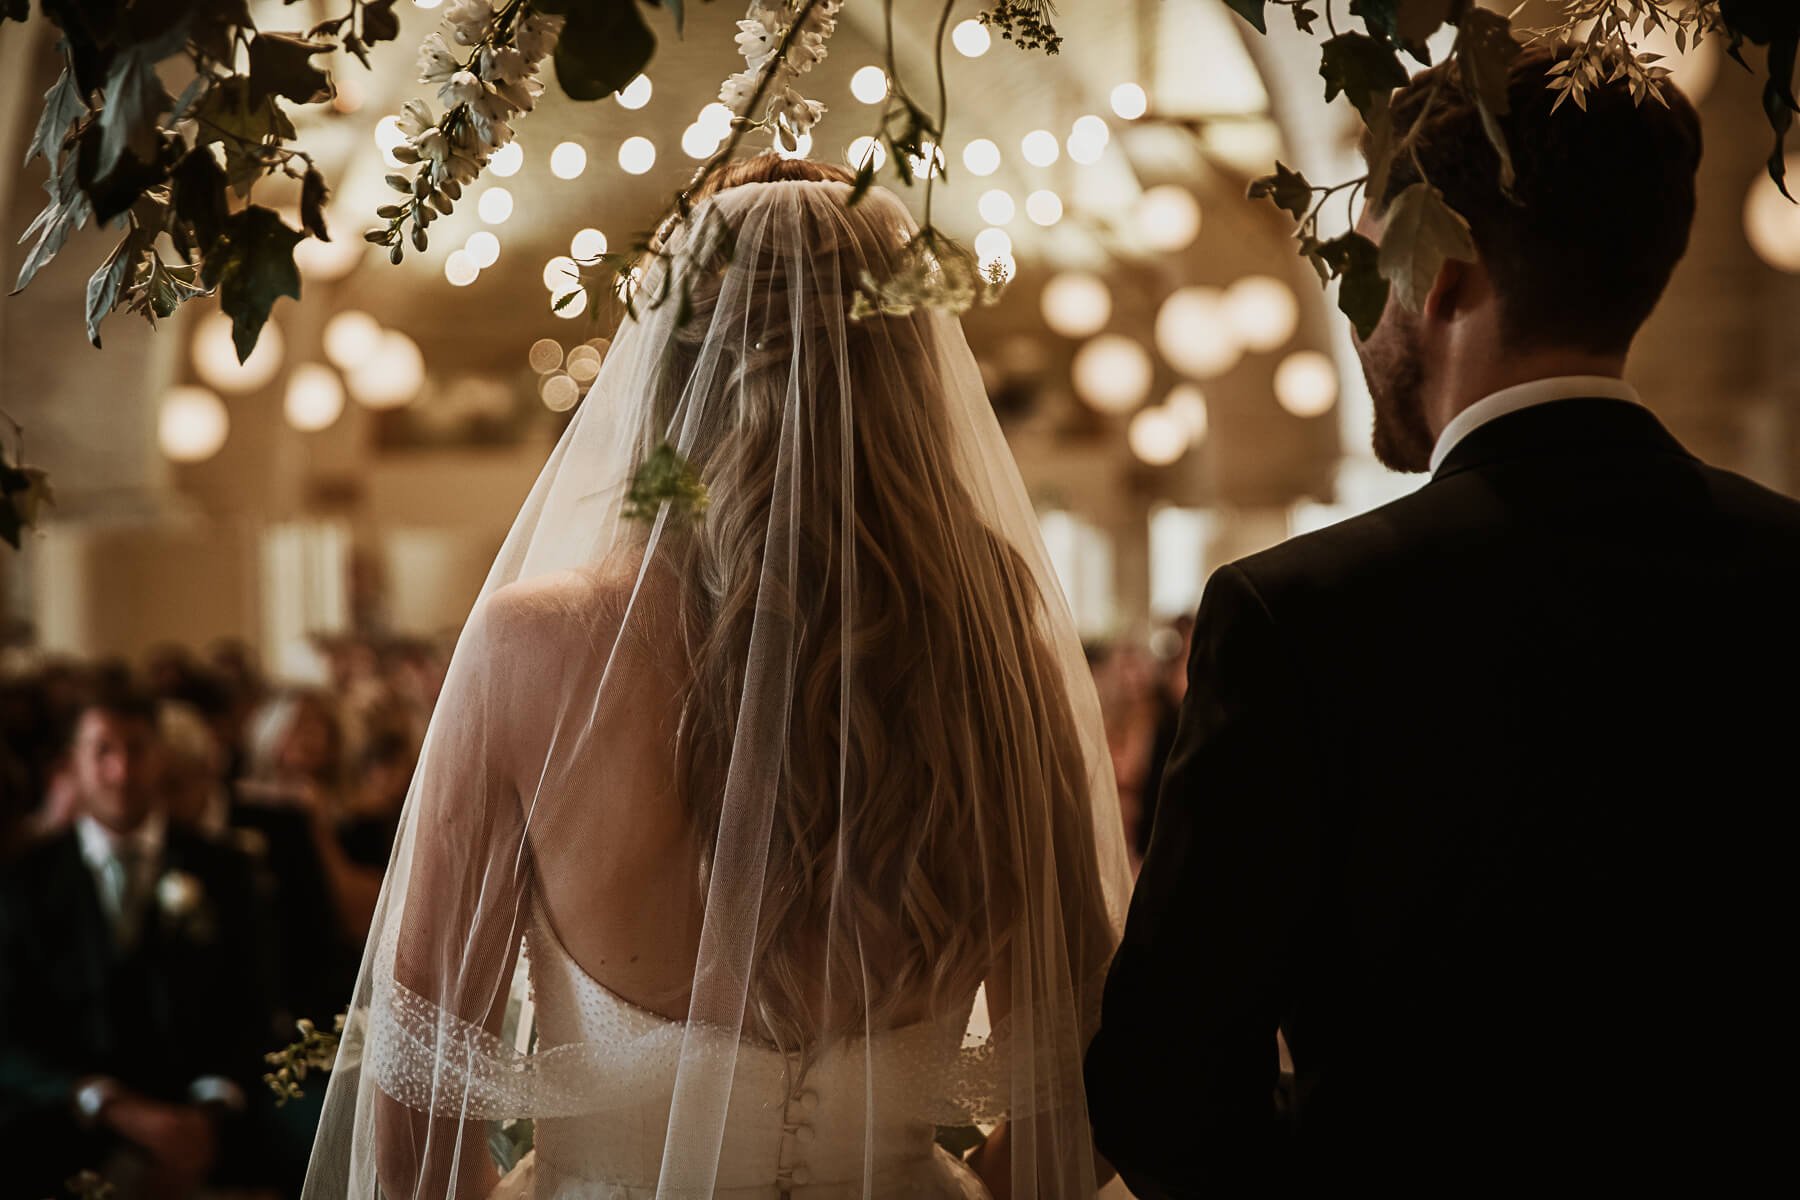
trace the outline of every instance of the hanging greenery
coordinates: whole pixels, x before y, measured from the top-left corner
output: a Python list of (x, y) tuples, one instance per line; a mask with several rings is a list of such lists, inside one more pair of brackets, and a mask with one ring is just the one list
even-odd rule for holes
[(1392, 289), (1409, 308), (1416, 309), (1446, 258), (1472, 259), (1475, 250), (1467, 224), (1426, 179), (1396, 196), (1380, 248), (1353, 230), (1322, 241), (1319, 220), (1327, 199), (1345, 191), (1351, 213), (1358, 192), (1383, 194), (1393, 161), (1410, 151), (1411, 136), (1395, 139), (1389, 107), (1392, 92), (1410, 78), (1404, 57), (1430, 66), (1429, 38), (1448, 25), (1456, 30), (1450, 53), (1501, 163), (1501, 186), (1511, 187), (1513, 165), (1500, 120), (1507, 113), (1507, 73), (1527, 40), (1568, 41), (1576, 48), (1548, 85), (1560, 93), (1556, 105), (1571, 101), (1583, 109), (1589, 89), (1624, 80), (1638, 103), (1660, 102), (1669, 70), (1635, 44), (1645, 32), (1666, 32), (1684, 52), (1707, 38), (1723, 37), (1731, 56), (1749, 69), (1745, 46), (1766, 50), (1763, 107), (1776, 138), (1768, 172), (1786, 194), (1784, 143), (1799, 108), (1794, 91), (1796, 52), (1800, 47), (1800, 4), (1792, 0), (1560, 0), (1560, 19), (1546, 30), (1517, 30), (1509, 17), (1466, 0), (1348, 0), (1346, 11), (1362, 28), (1338, 28), (1337, 0), (1223, 0), (1258, 32), (1266, 35), (1269, 10), (1285, 8), (1300, 32), (1312, 34), (1323, 19), (1320, 71), (1327, 103), (1343, 94), (1356, 109), (1367, 131), (1368, 174), (1330, 187), (1317, 187), (1284, 164), (1250, 184), (1250, 197), (1268, 200), (1294, 217), (1297, 246), (1325, 281), (1340, 280), (1339, 306), (1364, 337), (1373, 332)]

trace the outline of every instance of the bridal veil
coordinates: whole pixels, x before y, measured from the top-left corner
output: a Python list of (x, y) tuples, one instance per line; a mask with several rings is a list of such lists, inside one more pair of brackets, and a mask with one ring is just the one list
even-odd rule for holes
[[(508, 535), (459, 641), (427, 736), (351, 1006), (305, 1196), (483, 1196), (536, 1122), (637, 1123), (661, 1146), (655, 1196), (711, 1196), (747, 1056), (777, 1053), (795, 1089), (827, 1058), (861, 1064), (856, 1095), (835, 1097), (837, 1125), (874, 1131), (899, 1118), (950, 1131), (1005, 1123), (1017, 1196), (1092, 1195), (1094, 1168), (1080, 1071), (1129, 888), (1112, 776), (1093, 685), (1028, 501), (958, 321), (932, 310), (850, 318), (858, 283), (894, 272), (914, 227), (897, 197), (826, 178), (772, 178), (717, 190), (646, 263), (633, 310)], [(535, 926), (630, 1011), (661, 1017), (591, 1037), (549, 1027), (532, 987)], [(951, 1031), (902, 1056), (882, 1052), (883, 1039), (919, 1026)], [(640, 1084), (662, 1064), (674, 1082), (651, 1104)], [(873, 1131), (862, 1193), (879, 1192)]]

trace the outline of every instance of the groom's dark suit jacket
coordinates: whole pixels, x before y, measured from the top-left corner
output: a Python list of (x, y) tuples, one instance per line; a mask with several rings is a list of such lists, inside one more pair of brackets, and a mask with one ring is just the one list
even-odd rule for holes
[[(1583, 398), (1518, 411), (1471, 432), (1417, 494), (1219, 570), (1200, 606), (1186, 704), (1087, 1074), (1098, 1145), (1141, 1197), (1202, 1195), (1232, 1181), (1370, 1180), (1451, 1195), (1511, 1180), (1670, 1178), (1698, 1164), (1720, 1181), (1785, 1148), (1792, 1059), (1786, 1052), (1793, 932), (1786, 907), (1800, 751), (1800, 504), (1694, 459), (1640, 406)], [(1276, 1027), (1292, 1045), (1294, 1089), (1277, 1105)]]
[(247, 863), (234, 851), (172, 826), (167, 833), (159, 872), (181, 871), (197, 881), (203, 898), (191, 914), (172, 915), (150, 900), (141, 937), (130, 951), (118, 947), (75, 833), (66, 831), (31, 849), (0, 870), (0, 1146), (9, 1150), (8, 1184), (0, 1183), (0, 1196), (60, 1196), (63, 1181), (83, 1167), (99, 1167), (110, 1147), (109, 1139), (80, 1127), (72, 1103), (74, 1088), (86, 1076), (104, 1075), (157, 1100), (184, 1102), (190, 1084), (202, 1076), (220, 1076), (239, 1084), (252, 1104), (258, 1103), (263, 1055), (271, 1046), (264, 925)]

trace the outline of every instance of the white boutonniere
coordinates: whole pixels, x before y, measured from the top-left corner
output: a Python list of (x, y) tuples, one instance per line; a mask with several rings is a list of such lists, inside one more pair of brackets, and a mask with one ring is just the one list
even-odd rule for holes
[(197, 941), (211, 941), (213, 925), (204, 887), (196, 875), (177, 869), (172, 869), (163, 873), (158, 881), (155, 892), (156, 903), (166, 925)]

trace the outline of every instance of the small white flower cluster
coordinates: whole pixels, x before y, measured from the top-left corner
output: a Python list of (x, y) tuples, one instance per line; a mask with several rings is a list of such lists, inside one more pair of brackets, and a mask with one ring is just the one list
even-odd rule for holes
[[(776, 5), (764, 0), (752, 0), (745, 18), (737, 23), (736, 44), (747, 63), (746, 69), (725, 79), (718, 100), (740, 115), (769, 125), (785, 149), (795, 150), (798, 138), (809, 133), (826, 112), (826, 105), (803, 95), (794, 84), (827, 56), (827, 42), (834, 31), (843, 0), (819, 0), (808, 9), (806, 0), (790, 0)], [(768, 108), (758, 116), (744, 112), (766, 71), (771, 73), (763, 93)], [(784, 38), (788, 39), (787, 51), (774, 61)], [(801, 25), (787, 38), (796, 18)]]
[[(415, 99), (405, 106), (400, 124), (409, 144), (436, 179), (450, 179), (462, 184), (473, 180), (492, 153), (514, 140), (510, 118), (532, 111), (545, 86), (537, 74), (539, 63), (553, 51), (564, 19), (530, 10), (511, 27), (510, 44), (496, 40), (496, 12), (490, 0), (456, 0), (445, 12), (444, 23), (456, 45), (480, 48), (469, 60), (460, 63), (441, 31), (430, 34), (421, 45), (418, 61), (420, 82), (438, 85), (438, 99), (445, 108), (445, 122), (434, 120), (426, 103)], [(448, 118), (460, 108), (465, 118), (451, 123)]]
[[(391, 152), (403, 163), (420, 165), (416, 177), (389, 176), (390, 185), (411, 195), (412, 239), (415, 249), (426, 249), (426, 227), (437, 214), (449, 214), (465, 186), (477, 177), (494, 152), (513, 141), (512, 118), (532, 110), (545, 89), (537, 69), (554, 50), (565, 18), (535, 11), (518, 0), (492, 0), (453, 0), (443, 16), (444, 29), (429, 34), (420, 46), (417, 62), (420, 82), (435, 85), (445, 113), (438, 118), (424, 99), (407, 101), (397, 123), (407, 140)], [(390, 257), (397, 263), (402, 253), (400, 227), (408, 210), (396, 204), (378, 211), (390, 224), (386, 230), (373, 230), (364, 237), (391, 247)], [(452, 49), (451, 43), (474, 51), (463, 59)]]

